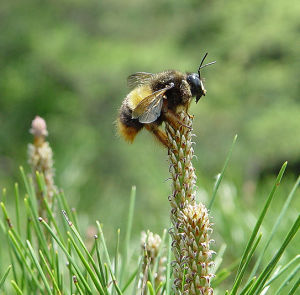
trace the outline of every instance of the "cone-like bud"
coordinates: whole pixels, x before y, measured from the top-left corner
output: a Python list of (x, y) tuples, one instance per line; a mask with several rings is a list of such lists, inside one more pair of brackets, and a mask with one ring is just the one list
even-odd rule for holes
[[(143, 265), (142, 269), (143, 277), (141, 287), (144, 295), (146, 292), (145, 288), (145, 284), (148, 279), (148, 272), (151, 271), (154, 276), (155, 290), (160, 284), (160, 283), (165, 281), (165, 272), (166, 268), (165, 266), (167, 258), (163, 255), (158, 256), (161, 245), (161, 237), (157, 234), (153, 234), (151, 231), (146, 232), (142, 232), (141, 241), (141, 245), (143, 253)], [(157, 266), (157, 269), (153, 272), (153, 268)], [(156, 294), (160, 294), (160, 290), (159, 292)], [(157, 264), (157, 259), (159, 260)]]
[(48, 134), (46, 123), (44, 119), (38, 116), (36, 116), (34, 120), (32, 122), (32, 127), (31, 125), (30, 133), (34, 135), (34, 137), (38, 137), (36, 138), (42, 137), (46, 137)]
[(212, 231), (211, 225), (209, 221), (207, 209), (204, 205), (195, 201), (195, 189), (196, 179), (195, 170), (192, 164), (194, 153), (192, 146), (192, 122), (193, 118), (184, 112), (178, 114), (182, 124), (177, 131), (166, 122), (166, 131), (170, 146), (169, 151), (170, 167), (170, 171), (172, 179), (172, 193), (169, 199), (171, 206), (171, 220), (173, 225), (170, 231), (172, 238), (172, 248), (175, 259), (172, 264), (173, 268), (175, 294), (206, 295), (213, 295), (213, 290), (210, 286), (211, 279), (214, 275), (210, 273), (210, 268), (212, 264), (212, 255), (214, 251), (210, 250), (210, 235)]
[[(31, 125), (30, 133), (34, 135), (34, 143), (28, 145), (28, 161), (31, 167), (33, 179), (36, 180), (35, 175), (37, 171), (44, 175), (45, 181), (47, 188), (47, 199), (50, 205), (52, 204), (53, 195), (56, 190), (54, 183), (53, 155), (52, 149), (49, 144), (45, 139), (48, 134), (46, 123), (44, 119), (38, 116), (36, 116)], [(39, 203), (39, 214), (44, 217), (44, 208), (42, 200), (42, 192), (40, 192), (36, 183), (35, 182), (37, 196)]]
[(194, 203), (195, 195), (193, 191), (196, 180), (195, 169), (194, 169), (191, 161), (194, 154), (191, 148), (192, 129), (192, 118), (182, 111), (179, 116), (183, 124), (177, 131), (166, 122), (166, 131), (168, 138), (170, 146), (169, 150), (168, 150), (170, 162), (170, 170), (171, 176), (173, 180), (173, 192), (172, 197), (175, 201), (177, 205), (177, 208), (184, 208), (187, 203), (191, 204)]
[[(213, 294), (213, 291), (210, 287), (210, 281), (213, 276), (209, 271), (212, 264), (212, 255), (215, 251), (210, 250), (210, 234), (212, 230), (209, 221), (207, 209), (203, 204), (199, 203), (200, 204), (187, 205), (178, 215), (178, 228), (173, 235), (179, 242), (179, 246), (180, 258), (176, 261), (177, 273), (177, 282), (180, 283), (181, 288), (183, 284), (183, 294)], [(190, 291), (195, 289), (195, 293)]]

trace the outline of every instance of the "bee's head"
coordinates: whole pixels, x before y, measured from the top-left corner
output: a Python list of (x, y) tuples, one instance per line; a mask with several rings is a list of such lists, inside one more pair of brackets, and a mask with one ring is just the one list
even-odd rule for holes
[(201, 96), (205, 96), (206, 92), (204, 85), (198, 74), (194, 73), (187, 75), (187, 82), (189, 83), (191, 90), (192, 96), (196, 96), (196, 103), (198, 102), (201, 97)]
[(201, 78), (200, 70), (205, 67), (207, 66), (215, 63), (215, 61), (207, 64), (203, 65), (203, 63), (208, 53), (206, 53), (203, 58), (198, 69), (198, 73), (196, 73), (188, 74), (187, 78), (187, 82), (189, 83), (191, 90), (192, 96), (196, 96), (196, 103), (198, 102), (201, 97), (206, 95), (206, 91), (204, 87), (203, 81)]

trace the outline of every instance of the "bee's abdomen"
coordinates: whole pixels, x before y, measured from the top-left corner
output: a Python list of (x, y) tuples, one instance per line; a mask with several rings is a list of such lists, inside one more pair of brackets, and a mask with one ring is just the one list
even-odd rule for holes
[(119, 116), (121, 123), (129, 127), (131, 127), (135, 128), (139, 130), (143, 127), (143, 124), (138, 121), (138, 119), (132, 119), (132, 111), (128, 106), (127, 104), (123, 104), (120, 110), (120, 114)]
[(120, 110), (118, 122), (118, 130), (121, 136), (127, 141), (132, 143), (135, 137), (139, 131), (143, 128), (143, 124), (138, 121), (138, 119), (132, 119), (132, 111), (127, 105), (123, 103)]

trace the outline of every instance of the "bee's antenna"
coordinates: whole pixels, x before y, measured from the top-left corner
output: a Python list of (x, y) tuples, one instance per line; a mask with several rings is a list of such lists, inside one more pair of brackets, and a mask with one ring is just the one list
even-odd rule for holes
[(207, 52), (202, 59), (198, 69), (199, 80), (201, 78), (200, 74), (200, 70), (205, 67), (213, 64), (217, 62), (215, 61), (211, 62), (207, 64), (203, 65), (203, 63), (208, 54)]
[(204, 61), (208, 54), (208, 52), (206, 53), (205, 54), (201, 61), (199, 68), (200, 69)]
[(200, 67), (199, 69), (201, 69), (205, 67), (216, 63), (216, 61), (212, 61), (214, 62), (211, 62)]

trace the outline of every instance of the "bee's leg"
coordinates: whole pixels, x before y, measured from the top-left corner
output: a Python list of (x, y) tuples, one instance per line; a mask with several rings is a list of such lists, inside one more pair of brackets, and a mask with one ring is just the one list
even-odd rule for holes
[(183, 126), (190, 129), (192, 128), (188, 126), (182, 122), (178, 116), (177, 114), (172, 111), (168, 109), (168, 110), (163, 113), (165, 119), (174, 129), (178, 129), (181, 126)]
[(194, 117), (195, 116), (188, 113), (190, 112), (188, 112), (190, 104), (187, 104), (185, 108), (185, 111), (187, 115), (190, 119), (193, 119)]
[(145, 124), (144, 127), (156, 137), (164, 146), (168, 148), (168, 140), (167, 136), (164, 131), (163, 131), (159, 128), (157, 124), (149, 123), (151, 124)]

